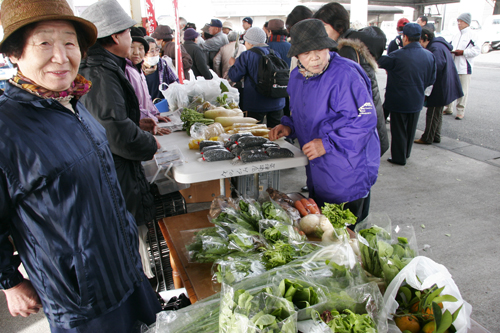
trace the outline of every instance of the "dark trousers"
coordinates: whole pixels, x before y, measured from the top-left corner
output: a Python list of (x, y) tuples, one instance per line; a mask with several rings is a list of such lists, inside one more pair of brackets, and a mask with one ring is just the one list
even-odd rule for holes
[(249, 118), (250, 117), (257, 119), (262, 124), (265, 116), (266, 120), (267, 127), (272, 128), (280, 124), (281, 119), (283, 116), (283, 110), (277, 110), (279, 111), (261, 112), (250, 112), (249, 110), (247, 114)]
[[(370, 199), (371, 192), (370, 190), (367, 197), (358, 199), (350, 202), (348, 202), (344, 205), (344, 209), (349, 209), (357, 218), (357, 223), (361, 222), (362, 221), (367, 217), (369, 213)], [(355, 225), (351, 225), (348, 227), (352, 230), (354, 230)]]
[(425, 130), (420, 139), (428, 143), (433, 143), (433, 142), (437, 143), (441, 142), (440, 135), (442, 124), (443, 110), (445, 106), (440, 106), (438, 107), (428, 107), (426, 113), (426, 125)]
[(414, 139), (420, 111), (413, 113), (390, 112), (391, 120), (390, 124), (391, 138), (391, 154), (393, 162), (400, 164), (406, 164), (406, 159), (410, 157), (412, 147)]

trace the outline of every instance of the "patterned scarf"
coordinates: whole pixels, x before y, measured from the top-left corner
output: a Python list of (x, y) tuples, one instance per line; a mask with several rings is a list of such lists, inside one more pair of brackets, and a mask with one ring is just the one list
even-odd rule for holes
[(59, 101), (64, 99), (69, 100), (74, 97), (77, 99), (86, 94), (92, 87), (92, 83), (79, 74), (76, 76), (75, 80), (71, 83), (70, 87), (66, 90), (58, 92), (51, 91), (45, 88), (40, 86), (30, 79), (26, 77), (18, 69), (17, 75), (9, 80), (12, 84), (18, 87), (42, 98), (47, 99), (51, 98)]
[(285, 35), (272, 35), (268, 38), (268, 42), (285, 42), (287, 38)]
[(317, 73), (312, 73), (307, 70), (301, 63), (299, 60), (297, 65), (299, 73), (300, 73), (307, 79), (309, 78), (318, 76), (322, 74), (326, 71), (329, 66), (330, 62), (330, 54), (328, 54), (328, 61), (327, 63), (321, 72)]

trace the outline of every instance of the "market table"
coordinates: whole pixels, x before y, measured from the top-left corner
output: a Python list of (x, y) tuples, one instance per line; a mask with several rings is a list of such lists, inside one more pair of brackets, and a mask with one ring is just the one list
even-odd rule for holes
[[(230, 160), (214, 162), (207, 162), (201, 161), (201, 156), (198, 150), (189, 149), (188, 144), (191, 138), (183, 131), (179, 131), (163, 136), (156, 136), (162, 147), (171, 148), (177, 147), (183, 155), (185, 163), (181, 165), (177, 165), (172, 168), (173, 177), (178, 183), (187, 184), (195, 183), (213, 180), (221, 180), (221, 194), (225, 195), (225, 186), (224, 179), (252, 174), (258, 178), (258, 173), (274, 171), (308, 165), (308, 159), (300, 149), (282, 139), (276, 141), (281, 147), (290, 149), (296, 155), (292, 158), (288, 158), (272, 159), (248, 163), (244, 163), (239, 160)], [(254, 183), (258, 186), (258, 180)]]

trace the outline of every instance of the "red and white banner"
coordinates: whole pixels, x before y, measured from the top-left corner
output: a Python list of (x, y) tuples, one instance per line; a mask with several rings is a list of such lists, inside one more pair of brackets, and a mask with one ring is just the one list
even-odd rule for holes
[(148, 35), (151, 35), (155, 30), (157, 26), (156, 21), (154, 7), (152, 1), (153, 0), (146, 0), (146, 5), (147, 17), (149, 26), (149, 30), (147, 31)]
[(176, 62), (175, 66), (176, 66), (178, 73), (179, 83), (182, 84), (185, 78), (184, 73), (182, 61), (182, 54), (180, 44), (180, 26), (179, 22), (178, 5), (178, 0), (173, 0), (174, 9), (175, 17), (175, 46), (176, 58)]

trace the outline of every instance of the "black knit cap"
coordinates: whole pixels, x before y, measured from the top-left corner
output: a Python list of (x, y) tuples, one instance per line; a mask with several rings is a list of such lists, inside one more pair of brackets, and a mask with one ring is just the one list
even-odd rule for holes
[(287, 55), (290, 58), (306, 52), (316, 50), (331, 49), (337, 47), (337, 43), (329, 37), (324, 27), (323, 22), (317, 19), (306, 19), (295, 24), (290, 31), (291, 43), (291, 47)]
[(133, 41), (142, 43), (144, 47), (145, 53), (148, 53), (149, 49), (149, 44), (144, 37), (144, 34), (142, 30), (137, 27), (132, 27), (130, 31), (131, 36)]

